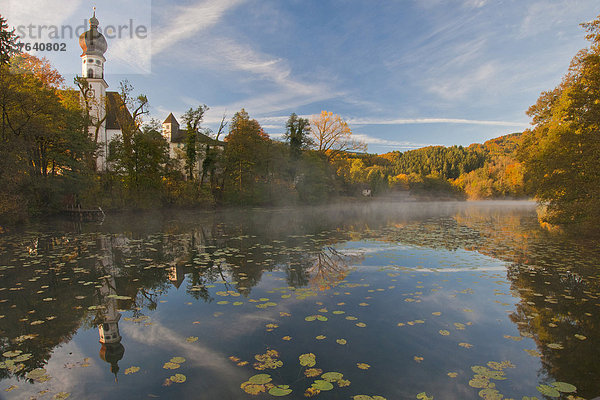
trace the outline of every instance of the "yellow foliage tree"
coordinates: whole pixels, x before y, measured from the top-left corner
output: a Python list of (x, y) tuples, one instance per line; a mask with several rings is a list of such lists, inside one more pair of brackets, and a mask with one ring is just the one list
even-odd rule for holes
[(310, 124), (311, 128), (311, 133), (316, 150), (327, 155), (329, 160), (339, 153), (345, 151), (365, 151), (367, 148), (366, 143), (355, 140), (351, 137), (352, 132), (348, 124), (338, 115), (327, 111), (323, 111), (318, 115), (311, 116)]

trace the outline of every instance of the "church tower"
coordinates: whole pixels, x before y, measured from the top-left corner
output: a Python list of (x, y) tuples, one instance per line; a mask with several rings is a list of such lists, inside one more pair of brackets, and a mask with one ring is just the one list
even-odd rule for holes
[(106, 128), (106, 90), (109, 86), (104, 79), (104, 64), (106, 61), (104, 54), (107, 49), (107, 43), (105, 38), (98, 30), (99, 22), (95, 15), (95, 7), (93, 16), (89, 19), (90, 29), (79, 36), (79, 44), (83, 51), (81, 56), (82, 68), (82, 77), (86, 79), (89, 85), (90, 89), (87, 93), (90, 109), (91, 124), (89, 128), (90, 135), (94, 135), (99, 124), (98, 135), (98, 141), (101, 145), (101, 150), (97, 160), (97, 168), (101, 171), (105, 171), (107, 167), (106, 162), (106, 158), (108, 151), (108, 140)]
[(179, 123), (171, 112), (162, 125), (163, 127), (163, 134), (168, 142), (170, 143), (174, 137), (177, 137), (179, 130)]

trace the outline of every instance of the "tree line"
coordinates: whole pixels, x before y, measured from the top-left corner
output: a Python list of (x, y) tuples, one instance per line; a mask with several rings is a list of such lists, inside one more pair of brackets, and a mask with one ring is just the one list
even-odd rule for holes
[[(18, 53), (17, 38), (0, 15), (0, 111), (0, 178), (4, 188), (0, 193), (0, 219), (18, 220), (35, 213), (60, 210), (68, 203), (119, 209), (134, 208), (210, 206), (225, 204), (246, 205), (309, 204), (330, 201), (333, 197), (358, 196), (367, 188), (372, 195), (400, 192), (472, 199), (536, 197), (543, 207), (542, 222), (593, 230), (600, 217), (600, 140), (600, 18), (584, 25), (591, 46), (577, 53), (559, 87), (544, 93), (528, 111), (533, 120), (532, 129), (468, 146), (434, 146), (403, 152), (396, 151), (379, 155), (366, 153), (366, 145), (354, 139), (348, 123), (339, 115), (326, 111), (307, 119), (292, 113), (287, 122), (283, 141), (271, 139), (256, 120), (243, 109), (235, 113), (229, 121), (224, 115), (216, 133), (205, 127), (203, 120), (208, 107), (204, 105), (191, 108), (183, 115), (184, 135), (182, 146), (173, 153), (158, 121), (145, 122), (149, 103), (145, 95), (133, 95), (134, 89), (127, 81), (121, 82), (119, 94), (110, 98), (123, 134), (101, 149), (97, 129), (104, 122), (90, 114), (94, 108), (86, 94), (90, 87), (84, 78), (75, 78), (76, 89), (66, 90), (62, 76), (45, 60)], [(96, 172), (96, 159), (104, 151), (111, 168)]]

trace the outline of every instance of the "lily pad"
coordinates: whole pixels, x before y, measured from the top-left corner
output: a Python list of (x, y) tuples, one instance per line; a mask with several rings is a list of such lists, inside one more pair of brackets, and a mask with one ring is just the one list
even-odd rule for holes
[(560, 392), (555, 388), (551, 386), (547, 385), (540, 385), (536, 387), (539, 392), (546, 396), (551, 397), (560, 397)]
[(271, 376), (268, 374), (258, 374), (253, 376), (248, 379), (248, 382), (255, 384), (265, 384), (271, 382), (272, 380)]
[(334, 387), (331, 383), (325, 380), (316, 380), (311, 386), (316, 389), (322, 391), (327, 391), (333, 389)]
[(271, 388), (268, 393), (270, 394), (270, 395), (278, 397), (285, 396), (291, 393), (292, 391), (293, 390), (289, 389), (289, 385), (281, 385)]
[(479, 396), (485, 400), (501, 400), (504, 398), (502, 394), (497, 390), (493, 388), (486, 388), (479, 391)]
[(321, 375), (321, 377), (322, 379), (327, 381), (330, 382), (336, 382), (342, 379), (344, 375), (338, 372), (328, 372)]
[(180, 364), (185, 362), (186, 360), (185, 358), (181, 357), (174, 357), (170, 359), (171, 364), (172, 363), (175, 363)]
[(141, 367), (134, 366), (127, 368), (125, 371), (125, 375), (132, 374), (137, 372), (141, 369), (139, 368)]
[(253, 395), (257, 395), (261, 393), (266, 391), (266, 389), (265, 385), (259, 384), (254, 384), (248, 381), (242, 383), (240, 387), (247, 393)]
[(312, 353), (306, 353), (308, 354), (303, 354), (299, 356), (300, 365), (303, 366), (309, 367), (313, 367), (316, 363), (316, 356)]
[(343, 339), (337, 339), (336, 342), (341, 345), (343, 345), (347, 344), (347, 340)]
[(22, 354), (14, 358), (12, 361), (17, 363), (29, 360), (31, 357), (32, 359), (32, 354), (28, 353), (26, 354)]
[(571, 393), (576, 391), (578, 389), (573, 385), (568, 383), (562, 382), (555, 382), (550, 384), (559, 391), (565, 393)]
[(165, 369), (176, 369), (180, 367), (180, 364), (171, 362), (168, 362), (163, 365), (164, 370)]
[(172, 382), (177, 383), (182, 383), (186, 381), (186, 376), (182, 374), (174, 374), (176, 375), (172, 376), (169, 378)]
[(322, 374), (322, 370), (317, 368), (309, 368), (304, 371), (304, 375), (307, 377), (314, 377), (318, 376)]

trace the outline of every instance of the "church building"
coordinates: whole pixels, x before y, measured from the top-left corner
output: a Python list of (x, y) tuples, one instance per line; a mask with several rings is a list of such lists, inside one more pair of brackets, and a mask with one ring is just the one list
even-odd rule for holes
[[(104, 66), (107, 60), (104, 56), (108, 47), (106, 39), (98, 30), (99, 22), (96, 17), (94, 8), (94, 15), (89, 19), (90, 29), (79, 36), (79, 44), (83, 51), (81, 55), (82, 71), (82, 76), (88, 82), (89, 88), (85, 91), (86, 100), (81, 93), (82, 103), (87, 104), (90, 111), (90, 125), (88, 129), (89, 135), (97, 139), (99, 150), (96, 163), (98, 172), (108, 171), (110, 166), (107, 160), (111, 140), (122, 133), (121, 123), (125, 120), (129, 122), (133, 118), (127, 108), (118, 92), (106, 91), (109, 87), (104, 78)], [(162, 125), (162, 133), (169, 144), (169, 155), (172, 159), (181, 160), (183, 156), (186, 136), (186, 131), (181, 129), (175, 117), (171, 112)], [(200, 133), (197, 138), (198, 144), (206, 146), (212, 146), (222, 149), (225, 144)], [(180, 168), (184, 172), (183, 162), (179, 162)], [(197, 174), (202, 166), (198, 165)]]
[[(91, 125), (88, 130), (91, 136), (97, 138), (97, 142), (100, 146), (96, 163), (98, 171), (108, 171), (107, 159), (109, 142), (116, 136), (123, 133), (118, 122), (117, 113), (122, 103), (121, 95), (117, 92), (107, 91), (108, 85), (104, 78), (104, 65), (106, 61), (104, 55), (108, 47), (106, 39), (98, 30), (99, 22), (95, 14), (89, 19), (90, 29), (79, 36), (79, 44), (83, 51), (81, 55), (82, 69), (82, 77), (86, 79), (90, 87), (85, 93), (90, 110)], [(125, 106), (126, 113), (131, 117)], [(82, 98), (83, 103), (87, 101)]]

